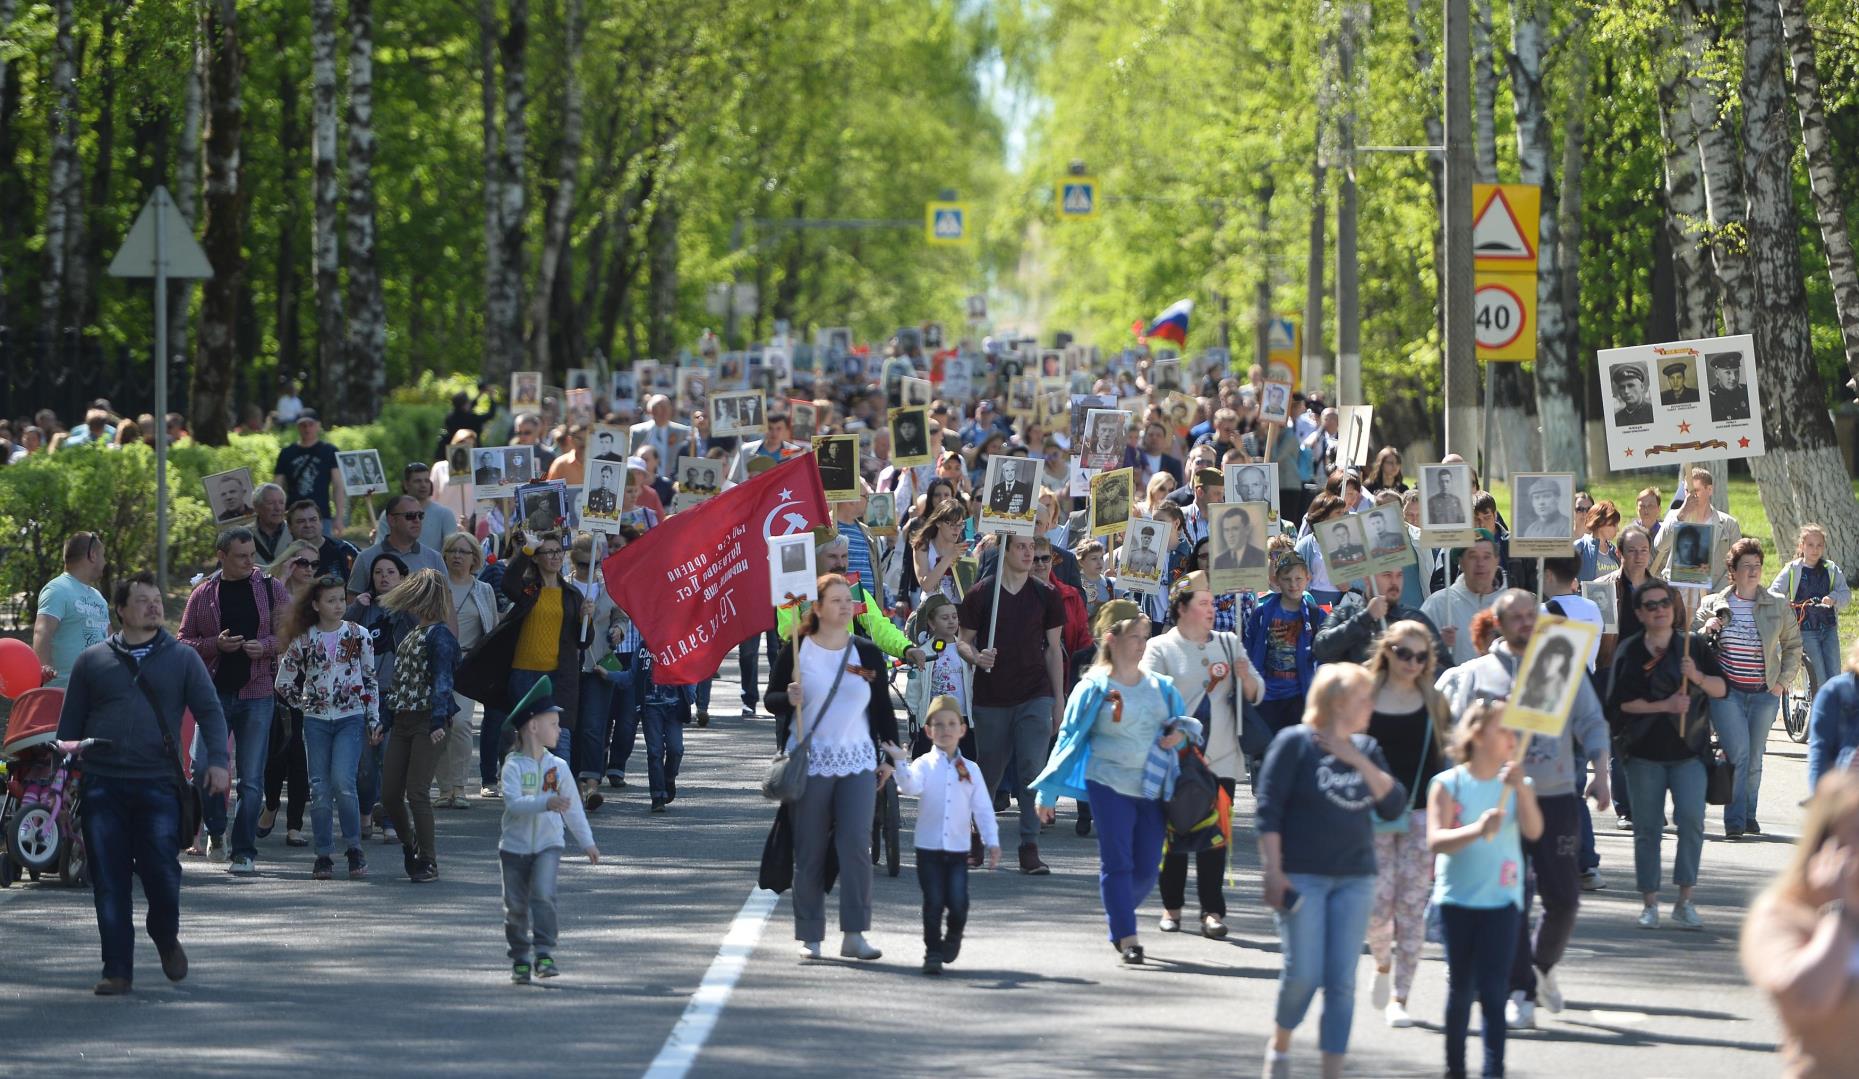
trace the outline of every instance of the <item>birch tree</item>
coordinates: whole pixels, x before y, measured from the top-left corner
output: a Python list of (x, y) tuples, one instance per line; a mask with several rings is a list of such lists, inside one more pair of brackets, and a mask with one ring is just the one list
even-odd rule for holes
[(1817, 522), (1827, 527), (1831, 558), (1850, 564), (1859, 554), (1859, 510), (1837, 444), (1823, 384), (1814, 363), (1793, 187), (1794, 150), (1781, 13), (1776, 4), (1752, 3), (1745, 7), (1743, 29), (1744, 61), (1741, 83), (1743, 158), (1748, 194), (1748, 278), (1754, 287), (1747, 306), (1761, 380), (1761, 404), (1766, 453), (1750, 460), (1775, 537), (1793, 537), (1802, 523)]
[[(582, 91), (579, 74), (584, 23), (583, 0), (568, 0), (564, 31), (562, 123), (555, 176), (555, 189), (549, 202), (545, 239), (529, 313), (530, 353), (535, 370), (553, 372), (550, 351), (550, 307), (558, 277), (568, 257), (570, 224), (574, 213), (582, 145), (583, 111)], [(566, 357), (572, 365), (577, 357)]]
[(340, 282), (337, 71), (338, 19), (334, 0), (311, 0), (313, 225), (312, 232), (313, 287), (316, 313), (316, 351), (319, 387), (330, 403), (340, 402), (349, 384), (347, 344)]
[(57, 0), (55, 7), (56, 26), (51, 81), (53, 108), (51, 119), (51, 148), (44, 232), (44, 267), (41, 285), (40, 328), (52, 355), (57, 355), (58, 343), (66, 326), (68, 311), (66, 292), (68, 266), (74, 224), (71, 217), (72, 192), (82, 184), (78, 151), (79, 101), (77, 83), (77, 48), (73, 0)]
[(526, 199), (527, 110), (528, 106), (526, 59), (529, 29), (527, 0), (508, 0), (504, 23), (496, 45), (502, 73), (502, 125), (495, 180), (496, 189), (495, 222), (496, 271), (487, 288), (486, 307), (487, 338), (491, 346), (484, 375), (495, 382), (504, 379), (522, 355), (523, 335), (522, 279), (526, 265), (524, 246)]
[(245, 57), (240, 35), (238, 0), (205, 0), (205, 38), (209, 56), (207, 92), (205, 252), (215, 274), (206, 282), (200, 326), (199, 357), (194, 369), (191, 404), (194, 437), (203, 444), (225, 444), (232, 417), (237, 323), (245, 276), (241, 155), (243, 119), (242, 84)]
[(346, 381), (334, 388), (345, 423), (372, 420), (386, 394), (386, 314), (376, 247), (376, 201), (373, 172), (375, 141), (373, 113), (373, 29), (372, 0), (349, 0), (348, 21), (350, 44), (348, 77), (347, 304)]
[(1815, 47), (1807, 16), (1805, 0), (1779, 0), (1780, 19), (1787, 46), (1792, 88), (1802, 131), (1809, 187), (1829, 267), (1836, 314), (1841, 330), (1848, 371), (1859, 380), (1859, 267), (1846, 223), (1845, 205), (1832, 136), (1823, 107)]
[[(202, 220), (201, 189), (200, 183), (203, 151), (204, 102), (208, 52), (205, 35), (205, 11), (201, 8), (193, 21), (189, 72), (184, 82), (180, 136), (176, 156), (174, 196), (192, 231)], [(193, 279), (170, 280), (168, 288), (168, 315), (170, 360), (187, 355), (191, 328), (192, 303), (197, 284)]]

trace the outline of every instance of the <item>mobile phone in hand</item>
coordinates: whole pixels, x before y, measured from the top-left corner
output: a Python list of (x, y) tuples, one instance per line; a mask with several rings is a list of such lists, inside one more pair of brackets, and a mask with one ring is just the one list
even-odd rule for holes
[(1305, 898), (1294, 888), (1288, 886), (1283, 894), (1281, 912), (1285, 914), (1294, 914), (1298, 912)]

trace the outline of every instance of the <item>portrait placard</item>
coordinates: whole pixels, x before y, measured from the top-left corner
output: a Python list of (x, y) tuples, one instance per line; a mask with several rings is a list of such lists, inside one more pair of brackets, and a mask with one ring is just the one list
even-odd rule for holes
[(377, 449), (366, 449), (338, 452), (337, 457), (344, 490), (347, 495), (353, 497), (384, 493), (389, 489)]
[(928, 410), (924, 406), (892, 408), (888, 416), (891, 444), (891, 463), (899, 467), (912, 467), (931, 463), (933, 456), (928, 434), (929, 422)]
[(641, 397), (639, 391), (639, 384), (636, 370), (623, 369), (612, 372), (609, 394), (609, 410), (624, 417), (632, 417), (639, 414)]
[(1270, 588), (1270, 575), (1266, 544), (1270, 505), (1263, 501), (1220, 503), (1209, 506), (1209, 582), (1214, 593), (1221, 594), (1242, 591), (1262, 591)]
[(1420, 499), (1422, 544), (1432, 547), (1460, 547), (1469, 545), (1477, 538), (1471, 509), (1472, 497), (1470, 467), (1463, 463), (1424, 465), (1420, 470)]
[(1540, 615), (1515, 676), (1513, 695), (1504, 709), (1502, 725), (1553, 739), (1562, 734), (1581, 684), (1587, 676), (1586, 660), (1593, 650), (1601, 629), (1591, 623), (1544, 614)]
[(1069, 413), (1071, 446), (1075, 454), (1086, 444), (1086, 424), (1089, 411), (1107, 409), (1113, 410), (1119, 407), (1118, 399), (1113, 395), (1103, 395), (1083, 393), (1073, 393), (1070, 397), (1070, 408)]
[(1601, 613), (1604, 633), (1618, 633), (1618, 595), (1615, 580), (1594, 580), (1580, 583), (1581, 595), (1597, 606)]
[(1700, 586), (1709, 586), (1713, 579), (1712, 553), (1715, 526), (1713, 522), (1694, 522), (1676, 521), (1665, 526), (1673, 535), (1666, 578), (1674, 584)]
[(1223, 502), (1266, 502), (1269, 506), (1268, 523), (1275, 528), (1280, 519), (1280, 492), (1277, 480), (1278, 463), (1273, 461), (1226, 465), (1223, 470)]
[(1289, 381), (1266, 381), (1263, 385), (1262, 395), (1259, 405), (1259, 423), (1282, 425), (1287, 424), (1292, 389)]
[(682, 409), (688, 410), (706, 406), (714, 376), (710, 368), (699, 366), (682, 366), (676, 369), (677, 399)]
[(1749, 334), (1600, 350), (1596, 361), (1605, 401), (1604, 414), (1609, 466), (1618, 471), (1705, 458), (1733, 459), (1760, 456), (1765, 450), (1753, 339)]
[(568, 517), (565, 481), (557, 480), (520, 485), (515, 491), (521, 523), (519, 527), (531, 532), (539, 532), (563, 527)]
[(794, 535), (768, 538), (767, 545), (769, 561), (770, 601), (777, 608), (798, 601), (812, 601), (817, 599), (817, 583), (815, 538), (808, 532)]
[(899, 398), (901, 407), (929, 406), (933, 399), (933, 390), (930, 380), (914, 376), (906, 375), (899, 379)]
[(513, 414), (525, 412), (541, 412), (543, 403), (543, 374), (538, 371), (516, 371), (511, 374), (510, 409)]
[(571, 424), (591, 425), (595, 417), (593, 391), (585, 387), (580, 388), (571, 388), (566, 391), (566, 418)]
[(878, 491), (870, 494), (867, 498), (866, 510), (861, 520), (867, 529), (874, 534), (887, 538), (894, 537), (897, 531), (896, 493), (891, 491)]
[(855, 434), (815, 436), (812, 443), (826, 501), (855, 501), (860, 496), (858, 462), (860, 454), (859, 435)]
[(1002, 532), (1032, 537), (1037, 507), (1037, 474), (1039, 463), (1027, 457), (994, 454), (989, 456), (982, 489), (983, 505), (978, 528), (981, 533)]
[(1151, 390), (1158, 394), (1168, 391), (1179, 392), (1182, 388), (1182, 379), (1179, 357), (1158, 358), (1151, 364), (1150, 381)]
[(1372, 574), (1402, 570), (1417, 561), (1417, 554), (1409, 540), (1409, 536), (1401, 505), (1397, 502), (1376, 507), (1355, 516), (1361, 521), (1369, 556), (1366, 572)]
[(207, 502), (215, 524), (228, 525), (251, 519), (254, 515), (252, 507), (254, 486), (252, 473), (248, 466), (205, 476), (202, 480)]
[(480, 501), (513, 497), (518, 486), (534, 478), (536, 458), (532, 446), (508, 446), (472, 450), (472, 475), (475, 496)]
[(586, 458), (593, 461), (609, 461), (624, 464), (629, 455), (627, 451), (631, 438), (630, 430), (625, 426), (602, 424), (593, 426), (587, 436)]
[(1178, 433), (1185, 433), (1192, 425), (1198, 403), (1196, 399), (1178, 391), (1172, 391), (1158, 401), (1171, 428)]
[(1340, 441), (1337, 460), (1338, 467), (1354, 467), (1359, 469), (1367, 466), (1371, 446), (1373, 407), (1368, 405), (1338, 405)]
[(1127, 443), (1127, 432), (1133, 416), (1127, 411), (1102, 408), (1091, 408), (1083, 419), (1083, 442), (1074, 441), (1074, 447), (1078, 448), (1081, 467), (1091, 469), (1113, 469), (1121, 462)]
[(1574, 512), (1575, 478), (1572, 473), (1514, 473), (1511, 480), (1513, 499), (1509, 553), (1513, 557), (1538, 558), (1562, 558), (1574, 555)]
[(1367, 576), (1369, 556), (1364, 527), (1359, 515), (1346, 513), (1310, 527), (1324, 559), (1326, 573), (1337, 588), (1347, 587), (1345, 583), (1362, 580)]
[(1159, 594), (1163, 591), (1162, 579), (1167, 567), (1169, 523), (1151, 519), (1138, 519), (1130, 522), (1120, 554), (1116, 579), (1118, 587), (1130, 591)]
[(585, 474), (586, 478), (580, 501), (580, 519), (587, 530), (613, 534), (619, 530), (625, 497), (627, 468), (624, 462), (596, 460), (588, 463)]
[(764, 397), (758, 390), (711, 394), (709, 398), (709, 415), (712, 437), (761, 437), (765, 428)]
[(1127, 467), (1102, 472), (1091, 477), (1089, 482), (1090, 536), (1097, 537), (1114, 535), (1128, 530), (1132, 510), (1133, 469)]
[(706, 457), (680, 456), (677, 461), (675, 476), (675, 491), (671, 512), (680, 512), (698, 504), (719, 493), (723, 476), (724, 462)]
[(810, 444), (818, 429), (818, 408), (811, 400), (789, 399), (788, 404), (793, 440)]
[(598, 374), (593, 368), (571, 367), (566, 370), (565, 389), (571, 393), (577, 389), (592, 390), (598, 383)]

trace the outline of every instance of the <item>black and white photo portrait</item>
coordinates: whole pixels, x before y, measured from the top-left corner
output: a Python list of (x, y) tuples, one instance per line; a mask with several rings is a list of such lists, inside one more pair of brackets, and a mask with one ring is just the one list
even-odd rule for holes
[(1084, 421), (1080, 468), (1093, 470), (1115, 468), (1122, 458), (1127, 444), (1127, 427), (1130, 417), (1129, 413), (1118, 410), (1092, 408), (1087, 411)]
[(816, 436), (813, 446), (825, 496), (828, 501), (855, 501), (859, 494), (858, 483), (859, 435)]
[(1089, 482), (1089, 501), (1091, 513), (1091, 535), (1106, 536), (1125, 531), (1131, 518), (1133, 469), (1121, 468), (1094, 475)]
[(1649, 375), (1645, 362), (1631, 360), (1614, 365), (1609, 374), (1614, 411), (1614, 423), (1616, 427), (1626, 427), (1651, 423), (1653, 418)]
[(249, 468), (240, 468), (203, 477), (203, 483), (209, 508), (216, 523), (231, 524), (253, 516), (252, 505), (253, 479)]
[(1513, 527), (1517, 538), (1527, 540), (1573, 540), (1574, 532), (1571, 510), (1573, 502), (1571, 489), (1572, 481), (1560, 476), (1519, 476), (1515, 478), (1517, 500), (1513, 508)]
[(1710, 414), (1712, 422), (1748, 420), (1751, 415), (1749, 393), (1744, 381), (1743, 358), (1740, 352), (1717, 352), (1706, 355), (1705, 364), (1708, 374)]
[(386, 492), (387, 484), (377, 450), (369, 449), (338, 452), (337, 457), (346, 493), (352, 497)]
[(1470, 510), (1471, 493), (1469, 489), (1468, 470), (1463, 465), (1432, 465), (1421, 467), (1421, 479), (1423, 528), (1466, 528), (1472, 525)]
[(1564, 636), (1554, 635), (1546, 638), (1537, 648), (1534, 662), (1518, 695), (1518, 706), (1533, 711), (1554, 713), (1576, 670), (1574, 643)]
[(920, 407), (903, 407), (890, 410), (891, 461), (902, 468), (929, 463), (932, 449), (929, 443), (927, 409)]
[(1667, 359), (1660, 364), (1659, 400), (1662, 406), (1667, 408), (1698, 403), (1700, 399), (1696, 356), (1680, 356)]

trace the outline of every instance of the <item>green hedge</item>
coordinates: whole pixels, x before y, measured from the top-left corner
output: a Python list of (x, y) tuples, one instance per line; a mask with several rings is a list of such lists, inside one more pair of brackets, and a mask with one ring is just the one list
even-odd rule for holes
[[(37, 589), (62, 570), (63, 539), (75, 531), (95, 531), (105, 537), (111, 570), (153, 568), (156, 560), (153, 447), (143, 444), (116, 449), (82, 446), (34, 457), (0, 470), (0, 596), (28, 594), (27, 619), (35, 613)], [(170, 582), (183, 581), (210, 564), (215, 532), (201, 482), (204, 476), (248, 466), (258, 483), (270, 480), (283, 439), (291, 434), (233, 435), (227, 447), (184, 443), (170, 448)], [(392, 485), (408, 460), (429, 461), (453, 391), (470, 383), (427, 376), (418, 385), (396, 389), (379, 420), (367, 425), (328, 428), (325, 438), (341, 450), (376, 448)], [(372, 530), (358, 499), (345, 526), (358, 538)]]

